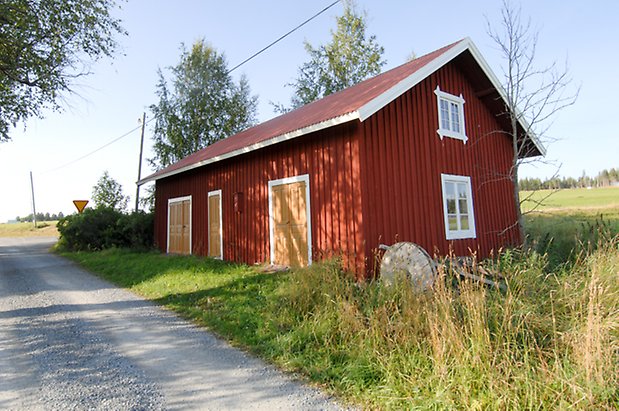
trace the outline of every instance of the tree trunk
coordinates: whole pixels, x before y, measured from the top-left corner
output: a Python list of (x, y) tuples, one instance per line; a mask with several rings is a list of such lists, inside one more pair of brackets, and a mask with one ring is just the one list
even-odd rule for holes
[(518, 165), (514, 163), (514, 168), (512, 178), (512, 180), (514, 187), (513, 193), (514, 197), (514, 201), (517, 219), (517, 224), (519, 233), (519, 237), (520, 245), (524, 244), (525, 241), (524, 218), (521, 208), (520, 198), (519, 193), (520, 192), (518, 180)]
[(518, 143), (518, 120), (516, 116), (516, 108), (515, 104), (510, 104), (510, 112), (512, 132), (512, 142), (514, 153), (513, 151), (511, 175), (513, 186), (514, 205), (516, 213), (519, 241), (519, 245), (523, 245), (525, 241), (524, 220), (523, 214), (521, 208), (519, 183), (518, 179), (520, 147)]

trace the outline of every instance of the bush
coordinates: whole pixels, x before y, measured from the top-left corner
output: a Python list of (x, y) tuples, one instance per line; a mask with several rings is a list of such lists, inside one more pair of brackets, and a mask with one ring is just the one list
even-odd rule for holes
[(118, 234), (120, 238), (120, 242), (119, 246), (132, 248), (135, 249), (147, 249), (151, 248), (154, 242), (154, 213), (146, 213), (142, 211), (138, 211), (130, 214), (122, 214), (117, 223)]
[(57, 225), (60, 236), (58, 245), (61, 249), (73, 251), (93, 251), (116, 247), (126, 247), (143, 249), (152, 247), (153, 241), (153, 231), (154, 219), (153, 215), (142, 212), (137, 212), (130, 214), (125, 214), (112, 208), (103, 207), (94, 209), (86, 209), (82, 214), (75, 214), (62, 218)]

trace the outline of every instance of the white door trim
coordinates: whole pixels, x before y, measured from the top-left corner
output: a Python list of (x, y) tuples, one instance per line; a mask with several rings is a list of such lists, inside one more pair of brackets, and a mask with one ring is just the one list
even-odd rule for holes
[(270, 258), (270, 263), (275, 264), (274, 224), (273, 209), (272, 188), (275, 186), (299, 182), (305, 182), (306, 192), (305, 191), (306, 199), (307, 236), (308, 246), (308, 265), (311, 265), (312, 261), (312, 239), (311, 218), (310, 191), (309, 174), (301, 175), (274, 180), (270, 180), (268, 183), (268, 195), (269, 217)]
[(213, 257), (219, 259), (223, 259), (223, 226), (222, 222), (223, 220), (222, 215), (223, 217), (222, 200), (222, 191), (223, 190), (219, 189), (208, 192), (208, 204), (207, 208), (208, 216), (208, 222), (209, 226), (207, 231), (209, 244), (208, 245), (210, 251), (210, 197), (212, 196), (219, 195), (219, 226), (220, 248), (220, 253), (218, 257)]

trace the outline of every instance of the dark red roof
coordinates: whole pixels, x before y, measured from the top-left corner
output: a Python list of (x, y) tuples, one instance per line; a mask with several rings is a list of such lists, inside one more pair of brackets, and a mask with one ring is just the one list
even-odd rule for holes
[(279, 116), (212, 144), (145, 178), (141, 182), (151, 181), (190, 168), (194, 165), (240, 150), (251, 147), (262, 142), (354, 112), (369, 102), (376, 98), (419, 70), (456, 45), (459, 41), (427, 54), (339, 92), (327, 96), (321, 99)]

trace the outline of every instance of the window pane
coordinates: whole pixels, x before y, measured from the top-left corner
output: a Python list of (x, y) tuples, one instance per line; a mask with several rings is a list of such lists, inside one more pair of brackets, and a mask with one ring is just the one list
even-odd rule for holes
[(468, 213), (467, 199), (461, 199), (459, 200), (458, 201), (458, 211), (461, 213)]
[(456, 197), (456, 191), (455, 184), (451, 182), (446, 182), (445, 184), (445, 188), (446, 198), (451, 198), (455, 199)]
[(450, 231), (458, 231), (457, 216), (453, 215), (448, 215), (448, 226)]
[(462, 199), (466, 199), (468, 197), (468, 193), (467, 186), (465, 183), (460, 183), (457, 185), (458, 193), (458, 198)]
[(441, 124), (441, 128), (449, 130), (450, 129), (449, 120), (449, 106), (447, 101), (441, 98), (440, 103), (440, 112)]
[(459, 116), (459, 108), (458, 104), (454, 103), (451, 103), (451, 119), (452, 131), (454, 131), (459, 133), (460, 131)]
[(448, 214), (455, 214), (457, 213), (456, 206), (456, 201), (453, 199), (447, 199), (447, 210)]
[(461, 214), (460, 219), (460, 229), (463, 230), (468, 230), (469, 228), (469, 219), (467, 214)]

